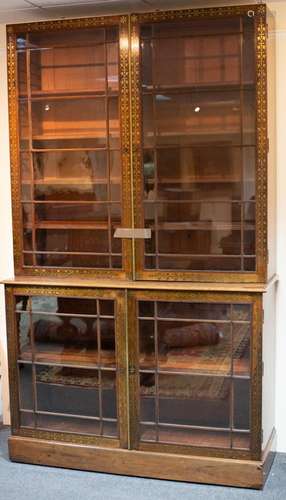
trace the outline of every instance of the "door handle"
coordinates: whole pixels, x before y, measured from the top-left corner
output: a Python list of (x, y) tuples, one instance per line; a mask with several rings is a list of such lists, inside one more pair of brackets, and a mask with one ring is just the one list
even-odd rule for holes
[(114, 238), (120, 238), (125, 239), (123, 238), (138, 239), (151, 239), (151, 229), (149, 228), (117, 228), (114, 234)]

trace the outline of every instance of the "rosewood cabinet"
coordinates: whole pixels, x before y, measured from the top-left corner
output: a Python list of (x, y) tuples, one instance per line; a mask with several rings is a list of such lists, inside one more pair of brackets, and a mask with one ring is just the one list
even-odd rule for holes
[(9, 446), (11, 460), (48, 465), (158, 478), (259, 488), (263, 487), (275, 453), (274, 404), (275, 286), (275, 149), (274, 42), (266, 33), (273, 28), (273, 18), (262, 3), (257, 5), (159, 12), (8, 26), (8, 61), (15, 270), (16, 278), (6, 282), (6, 291), (12, 430)]
[[(267, 272), (267, 260), (273, 272), (275, 251), (270, 226), (274, 217), (273, 190), (274, 177), (273, 156), (268, 156), (268, 143), (272, 133), (267, 127), (266, 33), (268, 20), (265, 5), (132, 15), (129, 21), (127, 16), (59, 22), (44, 26), (40, 24), (8, 26), (11, 145), (13, 180), (15, 261), (16, 273), (31, 275), (72, 275), (159, 280), (245, 282), (263, 282), (272, 274)], [(269, 93), (268, 105), (271, 110), (272, 97)]]
[[(246, 471), (251, 471), (254, 464), (264, 470), (262, 431), (267, 412), (261, 405), (262, 355), (262, 292), (243, 291), (232, 292), (185, 290), (179, 289), (175, 291), (136, 289), (130, 284), (128, 289), (117, 289), (62, 286), (23, 285), (15, 283), (6, 287), (13, 438), (9, 441), (12, 459), (19, 460), (18, 453), (22, 444), (27, 447), (22, 459), (27, 462), (38, 460), (29, 447), (29, 443), (56, 443), (60, 454), (64, 452), (61, 443), (74, 443), (74, 460), (80, 460), (80, 445), (99, 446), (102, 452), (117, 448), (119, 461), (114, 470), (98, 460), (92, 465), (92, 460), (87, 466), (116, 472), (118, 466), (122, 473), (138, 474), (138, 468), (143, 457), (152, 464), (152, 457), (166, 455), (169, 459), (169, 469), (178, 455), (186, 458), (186, 471), (169, 472), (169, 477), (200, 481), (191, 462), (199, 455), (204, 466), (212, 456), (218, 473), (224, 459), (226, 479), (212, 478), (211, 481), (254, 486), (256, 481), (262, 485), (262, 475), (254, 474), (248, 485), (235, 475), (235, 460), (242, 460)], [(59, 458), (55, 452), (45, 463), (60, 465)], [(272, 362), (268, 351), (265, 357), (266, 368), (270, 375)], [(150, 476), (166, 477), (158, 465)], [(130, 452), (130, 460), (135, 460), (134, 466), (123, 460)], [(270, 286), (265, 296), (268, 305), (271, 292)], [(63, 465), (70, 466), (67, 460)]]

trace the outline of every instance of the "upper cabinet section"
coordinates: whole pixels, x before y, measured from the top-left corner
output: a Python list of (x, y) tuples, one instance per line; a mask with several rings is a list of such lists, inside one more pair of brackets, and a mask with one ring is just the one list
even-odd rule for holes
[(266, 68), (267, 16), (265, 4), (252, 6), (147, 13), (137, 15), (14, 25), (8, 28), (9, 54), (9, 77), (15, 260), (17, 274), (46, 275), (73, 275), (126, 279), (243, 282), (264, 282), (267, 275), (267, 228), (268, 206), (274, 206), (272, 193), (267, 200), (268, 175), (267, 90)]
[(12, 142), (11, 150), (13, 162), (14, 188), (17, 199), (14, 206), (15, 240), (15, 256), (17, 272), (39, 273), (71, 273), (88, 274), (110, 277), (126, 277), (129, 273), (129, 244), (113, 237), (116, 229), (131, 224), (128, 171), (130, 142), (128, 134), (122, 132), (129, 126), (123, 111), (129, 101), (128, 85), (121, 85), (123, 78), (127, 79), (129, 74), (121, 75), (128, 59), (128, 17), (100, 19), (53, 23), (32, 25), (21, 32), (9, 35), (10, 63), (10, 77), (15, 79), (17, 90), (10, 89), (11, 133), (12, 141), (19, 132), (19, 141)]
[(137, 243), (137, 256), (136, 269), (138, 278), (213, 281), (263, 281), (266, 274), (267, 164), (266, 89), (266, 8), (262, 5), (146, 14), (139, 15), (132, 24), (133, 50), (132, 64), (133, 78), (138, 84), (134, 104), (133, 136), (142, 140), (134, 149), (136, 208), (136, 225), (151, 228), (152, 239)]

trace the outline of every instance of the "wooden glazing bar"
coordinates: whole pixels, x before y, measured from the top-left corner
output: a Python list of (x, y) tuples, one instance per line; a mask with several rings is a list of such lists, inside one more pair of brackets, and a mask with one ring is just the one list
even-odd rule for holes
[(232, 303), (230, 307), (231, 311), (230, 315), (231, 319), (230, 327), (231, 345), (231, 355), (230, 359), (231, 363), (230, 374), (230, 387), (229, 402), (230, 406), (229, 410), (230, 432), (230, 448), (233, 448), (233, 434), (232, 436), (234, 425), (234, 380), (233, 382), (234, 376), (234, 368), (233, 370), (234, 364), (233, 358), (234, 354), (234, 344), (233, 321), (233, 307)]
[(104, 42), (95, 42), (95, 41), (80, 43), (82, 42), (67, 44), (63, 44), (59, 43), (55, 45), (52, 44), (47, 46), (44, 46), (36, 48), (31, 46), (24, 49), (22, 48), (16, 50), (20, 52), (24, 50), (29, 50), (29, 49), (33, 52), (40, 52), (44, 50), (49, 50), (60, 49), (67, 48), (65, 49), (76, 48), (92, 48), (104, 45), (105, 43), (109, 44), (113, 44), (117, 42), (119, 38), (117, 38), (113, 40), (107, 40)]
[(159, 442), (159, 424), (160, 420), (159, 399), (159, 372), (158, 374), (159, 366), (159, 349), (158, 326), (157, 319), (158, 313), (157, 315), (158, 308), (157, 301), (154, 301), (154, 338), (155, 372), (155, 422), (156, 442)]
[(179, 144), (158, 144), (153, 147), (144, 147), (144, 150), (157, 149), (195, 149), (204, 147), (219, 148), (235, 149), (242, 148), (256, 148), (256, 144), (251, 143), (247, 144), (242, 144), (240, 143), (228, 145), (217, 143), (209, 142), (211, 143), (204, 142), (203, 145), (199, 144), (191, 143), (184, 143), (183, 145)]
[[(178, 370), (174, 369), (162, 368), (157, 370), (158, 374), (169, 375), (181, 375), (199, 377), (211, 377), (209, 378), (215, 377), (229, 379), (245, 380), (249, 380), (252, 378), (248, 375), (233, 375), (227, 371), (219, 373), (219, 368), (217, 372), (211, 371), (208, 372), (207, 369), (204, 371), (198, 371), (191, 368), (187, 370), (183, 369), (182, 370), (178, 369)], [(145, 368), (140, 368), (140, 373), (150, 373), (150, 374), (154, 373), (154, 369), (150, 368), (151, 369)], [(147, 396), (148, 398), (154, 397), (153, 395), (151, 396)]]
[[(141, 35), (141, 38), (145, 40), (151, 40), (149, 41), (155, 40), (168, 39), (173, 39), (178, 40), (176, 39), (203, 38), (207, 38), (216, 37), (221, 34), (219, 31), (213, 33), (209, 33), (205, 32), (201, 34), (194, 34), (190, 32), (186, 35), (176, 32), (176, 35), (161, 35), (156, 37), (153, 33), (152, 36)], [(239, 31), (229, 31), (223, 32), (222, 36), (230, 36), (242, 34), (241, 33), (240, 29)], [(152, 30), (154, 34), (154, 28), (152, 25), (153, 30)]]
[[(99, 315), (95, 314), (75, 313), (70, 313), (54, 312), (50, 312), (38, 310), (32, 310), (32, 314), (36, 315), (51, 316), (62, 317), (60, 316), (67, 317), (71, 317), (88, 318), (92, 318), (96, 319), (98, 316), (98, 318), (107, 319), (114, 319), (114, 316), (110, 315)], [(28, 312), (24, 311), (16, 311), (16, 314), (25, 314)]]
[(128, 317), (127, 310), (127, 291), (122, 292), (118, 296), (114, 305), (115, 309), (115, 338), (116, 372), (116, 403), (118, 427), (119, 438), (121, 448), (128, 448), (130, 435), (129, 430), (129, 396), (128, 363), (129, 359), (128, 346)]
[[(155, 94), (152, 94), (153, 125), (153, 147), (154, 163), (155, 167), (154, 178), (154, 185), (155, 201), (158, 197), (158, 164), (157, 151), (154, 147), (157, 145), (158, 129), (156, 98)], [(156, 268), (159, 268), (159, 249), (158, 226), (159, 226), (157, 205), (155, 205), (154, 210), (154, 220), (155, 254)], [(155, 83), (156, 54), (156, 42), (152, 45), (151, 68), (152, 80), (153, 86)], [(144, 158), (142, 153), (142, 164), (144, 164)], [(154, 35), (154, 27), (152, 24), (152, 32)], [(141, 87), (141, 95), (143, 91), (143, 84)], [(141, 52), (141, 65), (142, 63), (142, 50)], [(142, 152), (143, 154), (143, 147)]]
[[(71, 363), (63, 361), (64, 362), (52, 361), (40, 361), (36, 359), (33, 363), (37, 366), (47, 366), (63, 368), (64, 367), (76, 369), (84, 369), (98, 371), (96, 370), (100, 369), (100, 365), (96, 364), (91, 364)], [(112, 372), (116, 372), (116, 367), (101, 365), (105, 372), (106, 371)], [(27, 364), (31, 365), (33, 361), (27, 359), (23, 360), (19, 359), (17, 363), (20, 364)]]
[[(90, 252), (64, 252), (66, 251), (61, 252), (56, 251), (52, 252), (48, 251), (40, 251), (36, 252), (30, 251), (24, 251), (23, 254), (31, 254), (35, 253), (37, 255), (78, 255), (101, 256), (105, 256), (108, 254), (107, 253), (100, 252), (102, 253)], [(117, 256), (121, 257), (123, 255), (119, 253), (111, 253), (111, 256)]]
[[(106, 94), (105, 103), (106, 125), (106, 134), (107, 156), (107, 197), (109, 202), (111, 202), (111, 185), (110, 187), (111, 179), (110, 152), (110, 125), (109, 121), (110, 119), (109, 108), (110, 104), (108, 82), (108, 58), (106, 42), (106, 27), (104, 30), (104, 56), (105, 78), (105, 96)], [(112, 260), (111, 256), (112, 250), (112, 236), (111, 232), (112, 230), (111, 221), (111, 217), (110, 204), (107, 205), (108, 215), (108, 249), (109, 267), (112, 268)]]
[(102, 401), (102, 376), (101, 355), (101, 330), (100, 319), (99, 315), (100, 315), (99, 301), (97, 298), (96, 302), (97, 314), (97, 335), (98, 365), (99, 366), (98, 373), (99, 387), (98, 385), (99, 396), (98, 394), (99, 402), (99, 410), (100, 432), (101, 437), (103, 434), (103, 424), (102, 420), (103, 416)]
[[(233, 431), (238, 434), (240, 433), (245, 434), (250, 434), (250, 430), (241, 429), (243, 430), (235, 429), (231, 428), (233, 427), (219, 427), (203, 426), (184, 424), (180, 424), (164, 423), (160, 422), (158, 427), (168, 428), (168, 427), (177, 429), (196, 430), (210, 431), (217, 432), (228, 432)], [(156, 424), (153, 422), (146, 421), (142, 421), (141, 424), (143, 424), (147, 426), (153, 426)]]
[[(32, 113), (31, 100), (31, 68), (30, 51), (29, 48), (26, 52), (26, 61), (27, 83), (27, 88), (28, 98), (27, 102), (28, 110), (28, 120), (29, 142), (29, 155), (31, 187), (30, 187), (32, 194), (32, 198), (36, 197), (35, 196), (34, 180), (34, 175), (33, 154), (31, 151), (33, 146), (33, 142), (32, 138), (33, 134)], [(36, 233), (35, 226), (36, 218), (34, 209), (32, 209), (32, 246), (33, 250), (37, 250), (36, 241)], [(33, 266), (36, 266), (36, 258), (33, 254)], [(26, 41), (29, 41), (29, 35), (26, 36)]]
[[(98, 201), (82, 200), (68, 201), (70, 200), (63, 201), (65, 200), (51, 200), (43, 201), (35, 199), (28, 202), (24, 200), (23, 199), (22, 203), (26, 203), (34, 205), (55, 205), (60, 205), (58, 206), (65, 205), (100, 205), (98, 206), (105, 205), (120, 205), (120, 202)], [(56, 180), (51, 182), (43, 183), (42, 184), (38, 183), (41, 185), (48, 185), (46, 186), (57, 184)], [(107, 182), (102, 182), (99, 184), (107, 184)], [(43, 253), (45, 252), (39, 251), (37, 252), (39, 253)], [(58, 252), (48, 252), (51, 253), (60, 253)], [(67, 253), (75, 253), (73, 252), (64, 252)], [(91, 184), (97, 184), (97, 182), (95, 182)], [(66, 185), (69, 185), (69, 182), (67, 182)], [(92, 253), (94, 252), (89, 252)]]
[[(179, 322), (188, 323), (209, 323), (214, 324), (212, 323), (225, 324), (231, 324), (233, 320), (229, 319), (224, 320), (214, 319), (186, 318), (170, 317), (158, 316), (158, 321), (171, 322), (176, 322), (181, 323)], [(242, 324), (250, 324), (250, 321), (244, 320), (235, 320), (235, 323)], [(154, 318), (152, 317), (140, 317), (137, 319), (144, 320), (154, 320)]]
[(37, 402), (37, 375), (36, 371), (35, 360), (36, 352), (35, 347), (34, 328), (32, 314), (32, 297), (30, 297), (28, 303), (29, 320), (30, 330), (31, 353), (32, 369), (32, 384), (33, 404), (34, 426), (37, 427), (37, 418), (36, 413), (38, 409)]
[[(68, 418), (72, 418), (84, 420), (100, 421), (103, 419), (99, 415), (99, 417), (83, 415), (68, 413), (59, 412), (45, 411), (41, 411), (37, 410), (36, 413), (39, 415), (52, 416)], [(103, 420), (107, 422), (117, 422), (117, 420), (116, 419), (108, 418), (104, 418)]]
[(262, 444), (262, 327), (263, 323), (262, 298), (260, 295), (256, 294), (252, 309), (252, 330), (250, 350), (251, 376), (252, 381), (250, 389), (250, 406), (251, 450), (254, 458), (261, 458), (262, 456), (261, 448)]
[[(32, 148), (32, 152), (37, 152), (41, 153), (50, 152), (63, 152), (72, 151), (70, 152), (77, 151), (86, 151), (86, 149), (82, 147), (77, 147), (79, 148)], [(88, 151), (107, 151), (107, 147), (99, 146), (97, 147), (87, 147)], [(121, 150), (115, 147), (110, 147), (110, 151), (119, 151)], [(27, 150), (21, 150), (24, 152)]]
[[(240, 63), (239, 67), (240, 71), (240, 83), (242, 88), (243, 82), (243, 47), (244, 41), (243, 24), (242, 15), (240, 18), (241, 33), (240, 36)], [(244, 260), (243, 256), (244, 252), (244, 227), (245, 207), (244, 202), (241, 206), (241, 270), (244, 270)], [(240, 127), (241, 143), (244, 144), (244, 111), (245, 113), (244, 104), (244, 95), (242, 90), (240, 88)], [(241, 200), (245, 201), (244, 200), (244, 161), (242, 161), (241, 168)]]
[[(201, 93), (205, 92), (207, 93), (211, 92), (228, 94), (228, 92), (231, 94), (236, 91), (239, 92), (246, 92), (251, 90), (255, 90), (255, 86), (252, 84), (233, 85), (225, 84), (218, 84), (217, 86), (213, 85), (203, 84), (201, 85), (185, 85), (181, 86), (177, 85), (173, 86), (168, 86), (160, 85), (153, 87), (144, 87), (144, 90), (142, 92), (143, 95), (153, 95), (159, 92), (175, 95), (180, 94)], [(180, 147), (185, 147), (184, 145)], [(226, 147), (225, 146), (220, 147)]]
[[(71, 94), (65, 95), (57, 95), (53, 94), (51, 95), (48, 91), (47, 94), (42, 97), (31, 96), (31, 102), (38, 102), (45, 101), (49, 96), (51, 102), (55, 101), (72, 100), (76, 99), (77, 100), (84, 100), (108, 98), (108, 94), (105, 92), (100, 93), (96, 94), (76, 95)], [(119, 93), (115, 92), (113, 93), (109, 93), (110, 97), (111, 95), (117, 97)]]
[[(219, 258), (229, 260), (227, 259), (238, 258), (242, 255), (238, 254), (227, 255), (223, 254), (178, 254), (174, 253), (168, 254), (164, 253), (160, 253), (159, 255), (160, 257), (164, 257), (189, 258)], [(255, 258), (255, 255), (251, 255), (243, 254), (243, 257), (248, 258)], [(151, 253), (146, 253), (145, 256), (148, 257), (152, 257), (156, 255), (157, 254)], [(44, 253), (42, 252), (35, 252), (38, 253)], [(66, 254), (66, 251), (62, 253)], [(30, 252), (24, 252), (27, 253), (32, 253)], [(47, 252), (45, 253), (49, 253), (51, 252)]]

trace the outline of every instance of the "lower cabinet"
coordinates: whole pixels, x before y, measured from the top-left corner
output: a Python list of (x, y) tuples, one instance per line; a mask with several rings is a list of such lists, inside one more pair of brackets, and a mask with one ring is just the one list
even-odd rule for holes
[(6, 289), (12, 428), (10, 443), (10, 457), (17, 461), (153, 477), (256, 487), (262, 487), (271, 453), (262, 455), (262, 293), (214, 291), (179, 291), (33, 286), (8, 285)]

